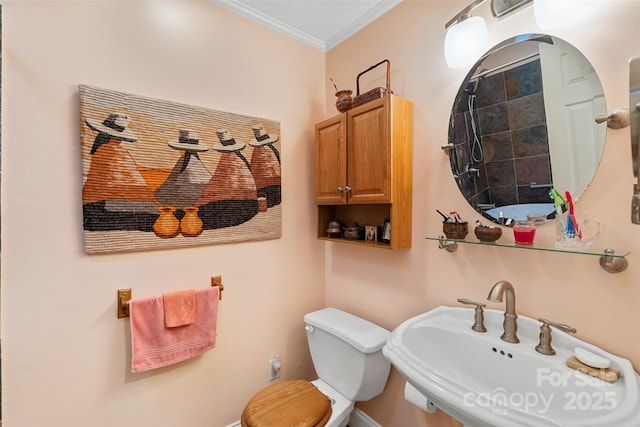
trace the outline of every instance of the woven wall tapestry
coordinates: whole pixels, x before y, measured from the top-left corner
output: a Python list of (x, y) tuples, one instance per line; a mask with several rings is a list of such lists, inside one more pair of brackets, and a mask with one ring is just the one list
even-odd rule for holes
[(280, 126), (279, 122), (153, 99), (80, 84), (83, 227), (86, 253), (99, 253), (148, 250), (280, 238), (281, 234), (281, 201)]

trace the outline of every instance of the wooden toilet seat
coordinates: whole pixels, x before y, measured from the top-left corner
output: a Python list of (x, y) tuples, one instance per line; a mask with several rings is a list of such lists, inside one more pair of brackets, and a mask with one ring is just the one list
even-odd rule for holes
[(253, 396), (242, 411), (241, 422), (242, 427), (283, 427), (287, 426), (304, 427), (323, 427), (331, 417), (332, 412), (330, 399), (309, 382), (304, 380), (290, 380), (266, 387)]

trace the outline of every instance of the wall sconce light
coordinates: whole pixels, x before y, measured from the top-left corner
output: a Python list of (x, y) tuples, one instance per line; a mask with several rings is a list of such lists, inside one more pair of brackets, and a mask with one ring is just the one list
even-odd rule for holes
[(491, 0), (491, 8), (493, 16), (497, 19), (505, 16), (510, 14), (531, 3), (534, 0)]
[(585, 21), (589, 14), (593, 14), (593, 5), (589, 2), (578, 0), (534, 0), (534, 15), (537, 23), (542, 29), (546, 30), (559, 27), (565, 27), (569, 24)]
[[(444, 26), (447, 31), (445, 38), (444, 52), (447, 65), (451, 68), (456, 68), (470, 65), (480, 58), (483, 53), (486, 52), (488, 45), (488, 33), (486, 23), (482, 17), (469, 15), (471, 11), (486, 0), (476, 0), (461, 11)], [(491, 10), (494, 18), (498, 19), (512, 13), (525, 6), (531, 3), (534, 0), (491, 0)]]
[(472, 10), (486, 0), (476, 0), (460, 12), (445, 25), (446, 32), (444, 48), (445, 59), (449, 68), (456, 68), (471, 65), (487, 50), (488, 40), (488, 33), (486, 23), (482, 17), (469, 15)]

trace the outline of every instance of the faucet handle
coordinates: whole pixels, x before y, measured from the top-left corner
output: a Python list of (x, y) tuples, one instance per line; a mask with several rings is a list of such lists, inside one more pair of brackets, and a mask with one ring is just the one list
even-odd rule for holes
[(482, 308), (486, 307), (486, 304), (469, 300), (469, 299), (462, 298), (458, 298), (457, 301), (463, 304), (472, 305), (478, 306)]
[(556, 323), (545, 319), (539, 318), (538, 320), (542, 323), (541, 328), (545, 326), (545, 325), (552, 326), (564, 332), (571, 333), (576, 333), (577, 331), (576, 329), (568, 325), (564, 324)]
[(578, 331), (569, 325), (552, 322), (546, 319), (540, 318), (538, 320), (542, 323), (540, 327), (539, 344), (534, 348), (540, 353), (546, 355), (553, 355), (557, 354), (551, 345), (551, 340), (552, 338), (550, 325), (564, 332), (571, 333), (575, 333)]
[(475, 310), (474, 323), (471, 329), (478, 332), (486, 332), (487, 330), (484, 324), (484, 315), (483, 308), (486, 307), (486, 304), (469, 300), (464, 298), (458, 298), (457, 301), (463, 304), (471, 305), (475, 305)]

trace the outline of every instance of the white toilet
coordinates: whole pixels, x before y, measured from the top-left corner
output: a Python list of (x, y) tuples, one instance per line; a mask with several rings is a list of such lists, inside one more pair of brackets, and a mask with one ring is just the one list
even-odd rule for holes
[(390, 369), (390, 363), (383, 357), (382, 348), (390, 335), (389, 331), (361, 318), (333, 308), (327, 308), (304, 315), (309, 346), (314, 366), (319, 378), (311, 382), (300, 380), (285, 381), (265, 388), (256, 394), (244, 408), (241, 421), (242, 427), (286, 427), (290, 426), (337, 427), (346, 426), (356, 401), (366, 401), (378, 395), (383, 391)]

